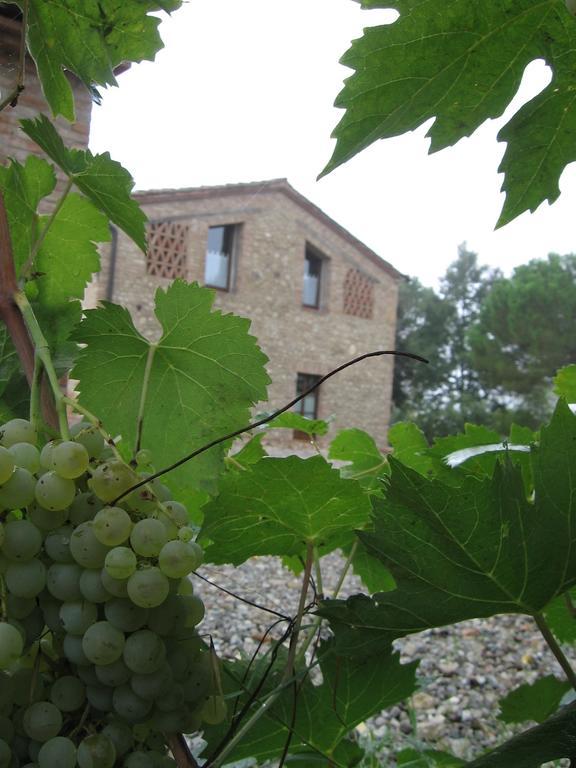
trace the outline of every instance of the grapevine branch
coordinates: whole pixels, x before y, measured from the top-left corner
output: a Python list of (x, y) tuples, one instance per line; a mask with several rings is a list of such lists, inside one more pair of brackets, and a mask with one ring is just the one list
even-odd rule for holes
[(380, 356), (391, 355), (408, 358), (425, 363), (430, 362), (425, 358), (414, 353), (392, 350), (379, 350), (363, 354), (348, 361), (337, 367), (322, 377), (310, 387), (302, 393), (277, 410), (254, 422), (250, 423), (239, 429), (212, 440), (170, 465), (148, 476), (143, 480), (133, 485), (111, 502), (113, 505), (117, 504), (120, 500), (134, 491), (152, 481), (170, 472), (217, 445), (239, 436), (269, 422), (278, 416), (287, 411), (333, 376), (350, 367), (366, 359)]

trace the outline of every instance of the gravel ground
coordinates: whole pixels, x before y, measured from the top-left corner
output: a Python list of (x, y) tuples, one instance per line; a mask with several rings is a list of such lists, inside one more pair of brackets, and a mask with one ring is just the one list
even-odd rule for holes
[[(502, 616), (491, 619), (466, 621), (453, 628), (435, 629), (397, 641), (403, 663), (421, 658), (419, 670), (420, 689), (406, 702), (390, 709), (359, 726), (357, 730), (359, 739), (377, 758), (378, 764), (391, 768), (395, 765), (392, 755), (402, 747), (426, 745), (436, 749), (443, 749), (465, 759), (471, 759), (513, 734), (513, 730), (497, 719), (497, 702), (505, 694), (520, 684), (533, 681), (542, 674), (563, 675), (532, 621), (519, 616)], [(198, 580), (195, 588), (206, 604), (206, 617), (202, 625), (203, 631), (211, 634), (218, 652), (226, 658), (253, 652), (274, 620), (270, 614), (241, 602)], [(301, 580), (280, 565), (278, 559), (262, 557), (238, 568), (203, 566), (202, 575), (254, 602), (293, 615), (296, 611)], [(340, 557), (332, 555), (323, 560), (324, 591), (328, 595), (335, 584), (342, 565)], [(362, 589), (358, 580), (353, 576), (347, 580), (342, 595), (351, 594)]]

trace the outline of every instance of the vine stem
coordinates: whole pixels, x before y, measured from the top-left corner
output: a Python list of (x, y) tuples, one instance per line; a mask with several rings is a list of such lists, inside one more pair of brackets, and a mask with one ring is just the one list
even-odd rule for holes
[(574, 690), (576, 690), (576, 675), (571, 665), (551, 631), (543, 615), (539, 613), (533, 615), (534, 620), (544, 639), (561, 667)]
[(158, 347), (158, 344), (150, 344), (145, 365), (140, 401), (136, 424), (136, 441), (134, 451), (134, 457), (141, 447), (145, 408), (152, 365), (155, 353)]
[(190, 751), (184, 736), (179, 733), (177, 734), (169, 734), (165, 735), (166, 741), (175, 760), (178, 768), (199, 768), (199, 764), (193, 756)]
[(47, 235), (71, 190), (74, 183), (73, 179), (68, 179), (64, 189), (54, 209), (50, 215), (46, 224), (40, 233), (33, 246), (27, 260), (22, 268), (21, 272), (24, 277), (29, 277), (33, 267), (34, 261)]
[(28, 20), (28, 16), (29, 0), (23, 0), (22, 5), (21, 35), (20, 42), (18, 68), (17, 72), (16, 83), (12, 91), (8, 93), (6, 97), (0, 101), (0, 111), (4, 110), (7, 106), (15, 107), (19, 97), (24, 88), (25, 67), (26, 59), (26, 35)]
[(282, 680), (277, 689), (273, 692), (269, 696), (227, 743), (215, 759), (209, 763), (210, 768), (218, 768), (234, 748), (254, 726), (270, 709), (285, 689), (296, 681), (294, 674), (298, 637), (306, 605), (306, 597), (308, 592), (313, 562), (313, 544), (307, 544), (307, 556), (298, 605), (298, 612), (294, 621), (286, 666)]
[(70, 436), (63, 393), (51, 357), (49, 347), (27, 298), (23, 291), (18, 290), (14, 294), (14, 301), (20, 311), (35, 348), (36, 359), (40, 362), (47, 376), (54, 400), (57, 415), (60, 434), (65, 439), (69, 439)]
[(29, 420), (38, 432), (39, 430), (41, 418), (40, 413), (40, 392), (42, 373), (42, 365), (40, 360), (36, 355), (35, 358), (33, 376), (30, 388), (30, 399)]

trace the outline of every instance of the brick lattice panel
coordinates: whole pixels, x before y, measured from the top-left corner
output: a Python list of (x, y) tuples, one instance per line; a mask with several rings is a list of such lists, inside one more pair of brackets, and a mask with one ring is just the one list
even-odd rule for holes
[(187, 248), (189, 225), (176, 221), (161, 221), (151, 223), (148, 228), (147, 272), (151, 275), (166, 278), (173, 279), (186, 276)]
[(344, 295), (343, 312), (347, 314), (363, 318), (370, 319), (373, 317), (374, 302), (374, 286), (372, 281), (370, 280), (359, 270), (351, 268), (347, 273), (344, 282)]

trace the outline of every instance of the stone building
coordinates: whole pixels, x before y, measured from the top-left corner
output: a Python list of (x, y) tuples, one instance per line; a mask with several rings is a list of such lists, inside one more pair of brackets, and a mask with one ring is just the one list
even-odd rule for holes
[[(279, 407), (335, 367), (353, 357), (369, 351), (394, 348), (398, 284), (403, 275), (298, 192), (284, 178), (265, 182), (190, 189), (144, 191), (134, 195), (148, 217), (148, 255), (143, 254), (122, 232), (114, 232), (112, 243), (103, 258), (103, 270), (95, 287), (95, 299), (107, 299), (128, 306), (140, 331), (149, 336), (159, 333), (153, 312), (155, 290), (180, 277), (215, 289), (215, 307), (252, 319), (251, 330), (270, 359), (268, 370), (272, 379), (267, 410)], [(370, 359), (337, 375), (299, 405), (300, 411), (308, 416), (333, 420), (333, 428), (356, 427), (371, 432), (380, 446), (385, 447), (391, 400), (393, 357)], [(299, 436), (277, 429), (272, 441), (293, 448)]]

